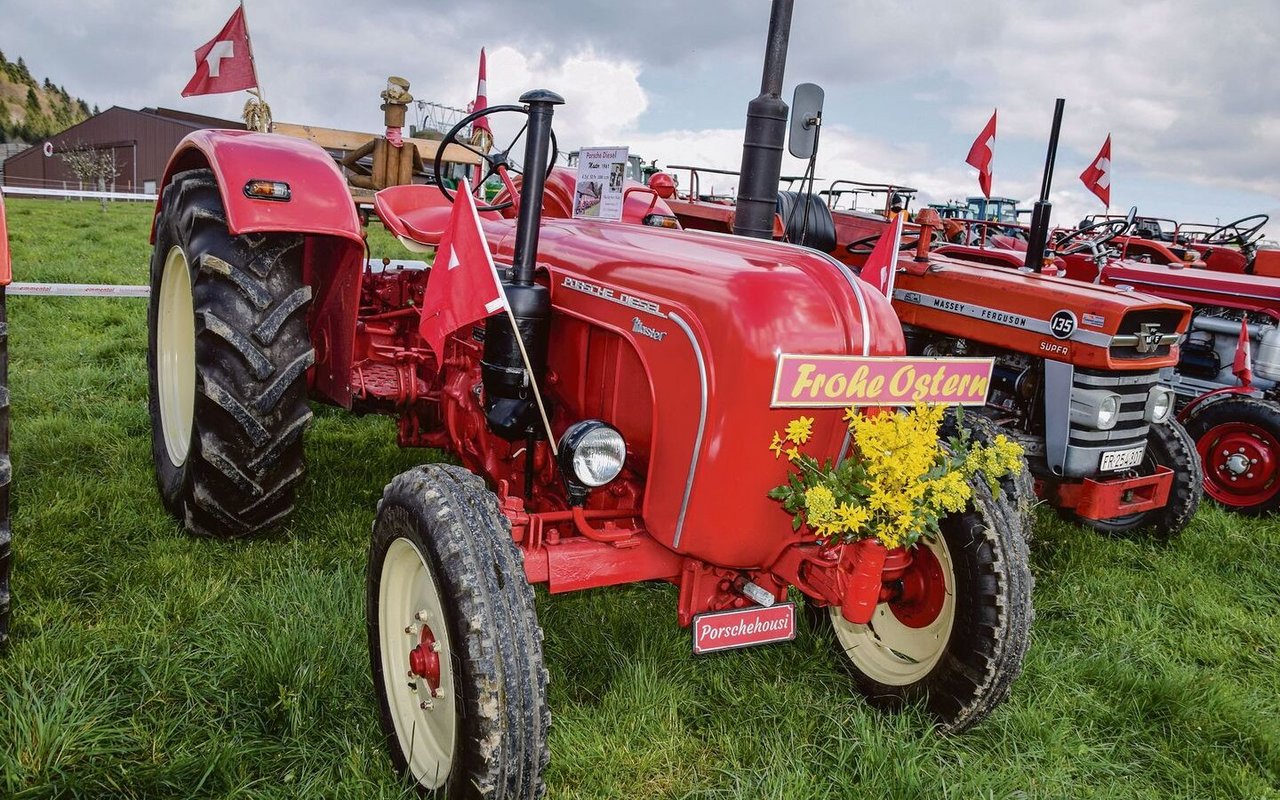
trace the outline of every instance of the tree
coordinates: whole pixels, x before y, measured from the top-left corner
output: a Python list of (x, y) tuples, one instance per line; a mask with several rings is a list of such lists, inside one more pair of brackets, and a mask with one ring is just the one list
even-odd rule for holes
[[(89, 181), (97, 186), (97, 190), (103, 192), (107, 191), (107, 181), (113, 181), (119, 174), (119, 169), (114, 148), (97, 149), (88, 144), (81, 142), (71, 149), (60, 154), (60, 158), (82, 183)], [(102, 197), (101, 202), (104, 212), (107, 207), (108, 200)]]

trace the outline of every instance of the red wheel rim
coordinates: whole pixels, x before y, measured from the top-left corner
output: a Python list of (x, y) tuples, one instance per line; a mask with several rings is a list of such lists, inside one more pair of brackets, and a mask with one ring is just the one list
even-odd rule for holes
[(911, 562), (900, 577), (901, 591), (889, 603), (892, 613), (902, 624), (912, 628), (924, 628), (936, 620), (944, 605), (946, 594), (945, 578), (939, 560), (928, 547), (918, 546), (911, 550)]
[(1280, 455), (1280, 443), (1270, 432), (1249, 423), (1236, 421), (1219, 424), (1206, 431), (1196, 442), (1204, 470), (1204, 487), (1207, 494), (1217, 502), (1230, 506), (1251, 506), (1267, 502), (1280, 491), (1280, 482), (1276, 473)]

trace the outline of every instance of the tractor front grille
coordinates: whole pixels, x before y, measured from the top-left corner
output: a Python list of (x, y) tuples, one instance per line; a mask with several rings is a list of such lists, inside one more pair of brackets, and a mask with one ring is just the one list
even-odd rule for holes
[(1115, 426), (1109, 430), (1097, 430), (1072, 423), (1069, 433), (1065, 471), (1067, 475), (1084, 477), (1098, 473), (1104, 453), (1127, 450), (1146, 446), (1150, 426), (1145, 418), (1149, 392), (1159, 381), (1159, 372), (1121, 373), (1077, 368), (1074, 372), (1072, 389), (1105, 390), (1121, 395), (1119, 416)]

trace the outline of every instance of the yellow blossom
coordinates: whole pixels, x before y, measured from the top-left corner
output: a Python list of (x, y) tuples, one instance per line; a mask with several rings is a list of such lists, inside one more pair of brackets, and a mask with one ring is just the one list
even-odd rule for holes
[(815, 418), (802, 416), (789, 422), (786, 427), (786, 434), (789, 439), (797, 444), (805, 444), (812, 435), (812, 428)]
[(782, 446), (783, 442), (778, 432), (774, 432), (771, 443), (768, 448), (775, 454), (775, 459), (779, 457), (782, 453)]

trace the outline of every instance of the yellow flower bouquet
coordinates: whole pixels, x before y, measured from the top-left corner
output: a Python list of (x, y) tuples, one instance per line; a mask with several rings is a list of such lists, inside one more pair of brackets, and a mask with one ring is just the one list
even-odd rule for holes
[(819, 461), (799, 450), (811, 437), (814, 419), (802, 416), (789, 422), (784, 431), (774, 433), (770, 448), (778, 458), (784, 456), (796, 467), (785, 482), (768, 493), (793, 515), (793, 529), (805, 524), (814, 535), (830, 543), (875, 538), (888, 549), (911, 547), (922, 536), (937, 536), (941, 518), (966, 508), (973, 494), (969, 481), (977, 473), (984, 475), (995, 495), (999, 492), (998, 480), (1020, 468), (1023, 447), (999, 434), (989, 443), (974, 442), (963, 423), (963, 409), (955, 408), (958, 435), (945, 440), (938, 436), (946, 407), (917, 404), (913, 409), (867, 415), (851, 408), (845, 414), (856, 451), (839, 463)]

